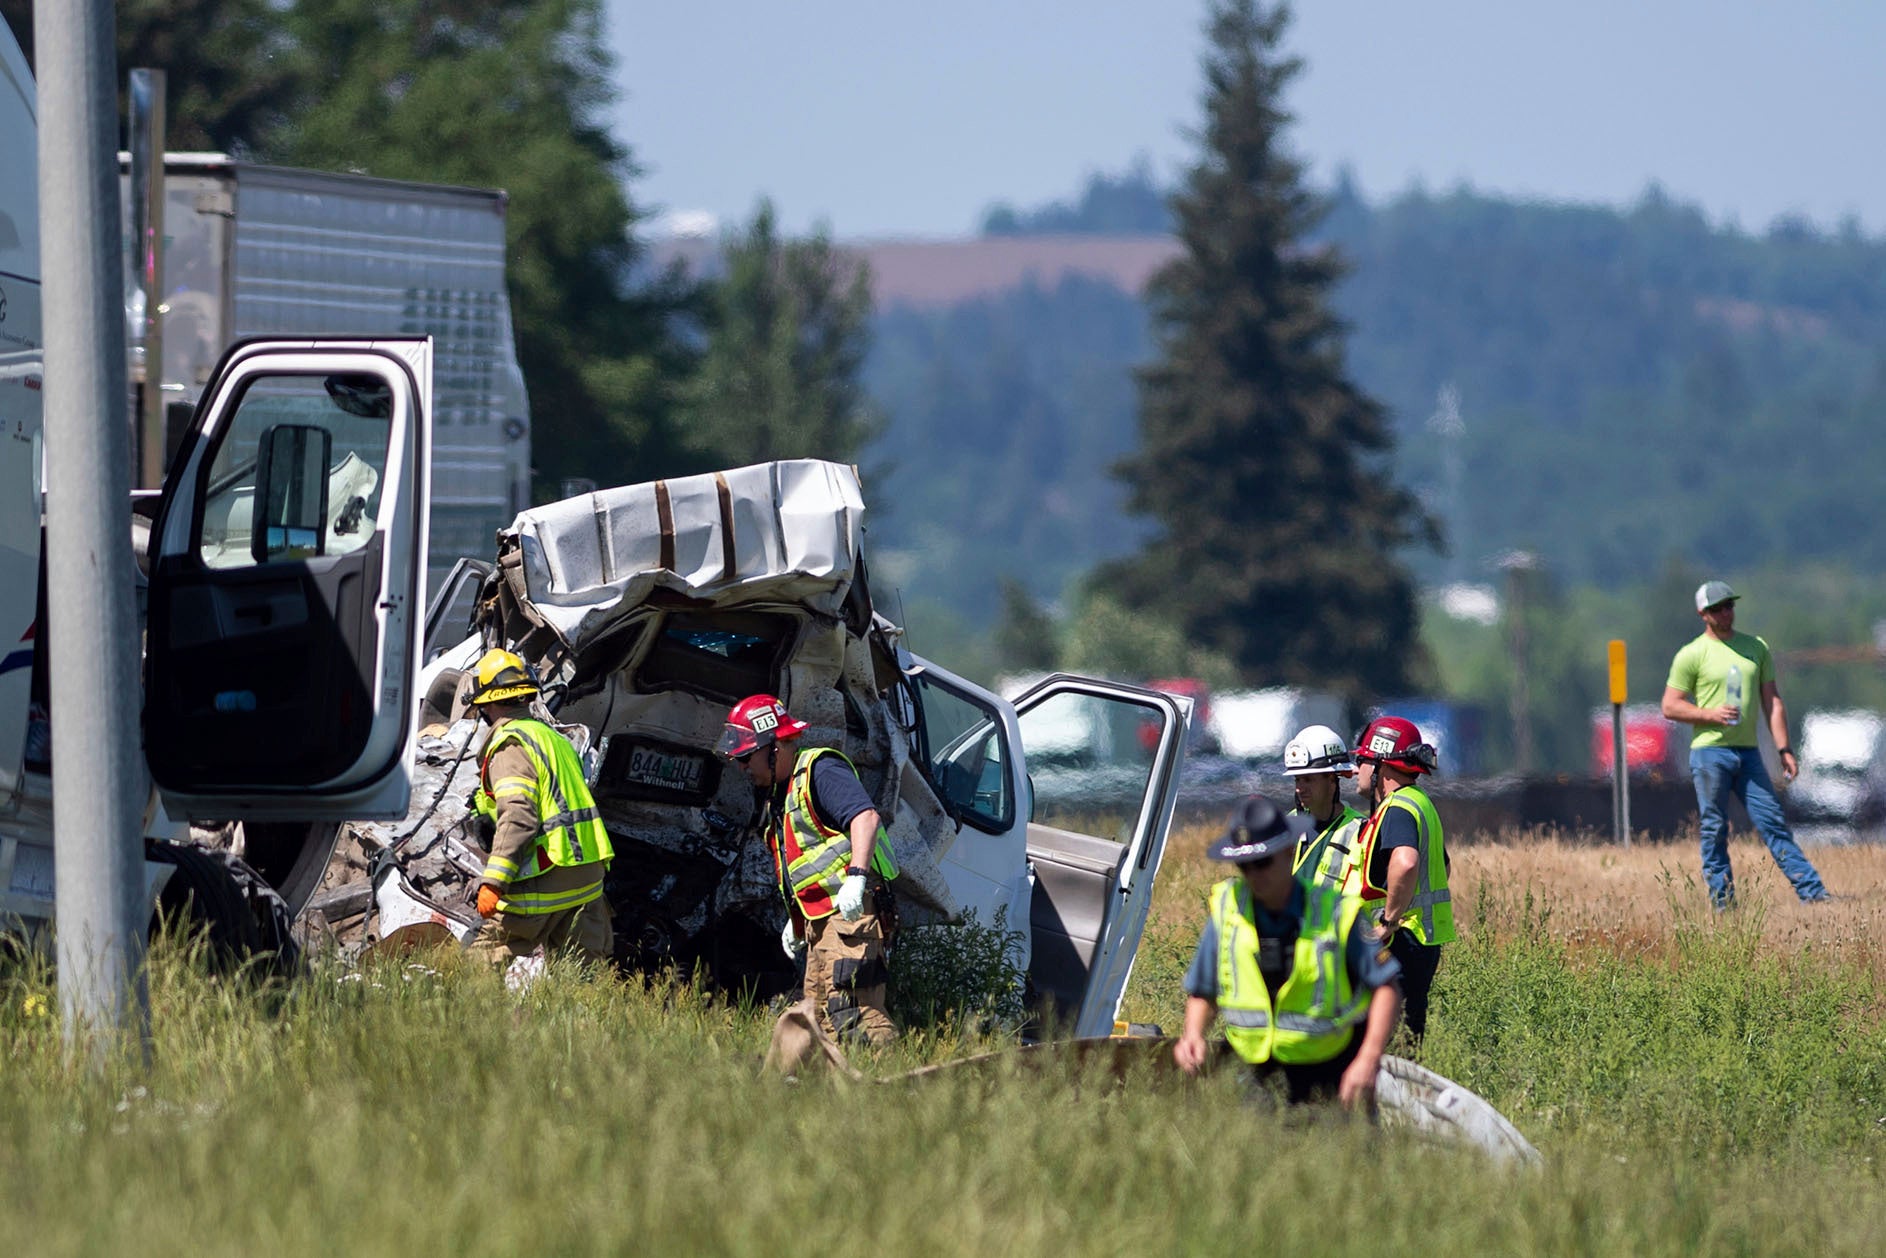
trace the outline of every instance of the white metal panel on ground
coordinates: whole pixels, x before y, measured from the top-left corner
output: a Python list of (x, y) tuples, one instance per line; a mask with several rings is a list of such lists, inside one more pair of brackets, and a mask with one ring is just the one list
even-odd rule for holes
[(817, 460), (796, 460), (601, 491), (523, 512), (506, 534), (518, 537), (530, 602), (574, 651), (612, 624), (619, 609), (637, 608), (657, 588), (714, 601), (721, 609), (756, 602), (789, 602), (822, 614), (836, 615), (850, 591), (861, 547), (864, 506), (856, 472), (848, 466)]
[(1413, 1062), (1394, 1056), (1383, 1056), (1377, 1079), (1377, 1098), (1384, 1125), (1403, 1128), (1439, 1142), (1476, 1148), (1497, 1162), (1537, 1167), (1542, 1161), (1540, 1154), (1509, 1120), (1476, 1093)]

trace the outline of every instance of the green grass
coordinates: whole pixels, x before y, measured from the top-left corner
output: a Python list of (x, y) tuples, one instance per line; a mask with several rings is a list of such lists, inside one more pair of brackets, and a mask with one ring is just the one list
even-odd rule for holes
[[(856, 1085), (819, 1077), (792, 1086), (758, 1076), (770, 1019), (678, 984), (597, 981), (560, 966), (521, 998), (452, 958), (373, 966), (354, 979), (324, 969), (283, 997), (203, 974), (186, 955), (160, 948), (152, 967), (152, 1066), (117, 1061), (98, 1073), (67, 1068), (49, 976), (29, 967), (0, 978), (0, 1222), (18, 1253), (369, 1254), (773, 1253), (829, 1231), (840, 1249), (918, 1254), (1228, 1252), (1237, 1247), (1305, 1256), (1412, 1242), (1441, 1253), (1880, 1253), (1885, 1246), (1886, 1050), (1871, 976), (1751, 954), (1748, 934), (1699, 932), (1676, 962), (1581, 954), (1525, 931), (1484, 932), (1450, 950), (1423, 1059), (1499, 1104), (1546, 1153), (1543, 1172), (1509, 1171), (1342, 1121), (1282, 1119), (1246, 1108), (1228, 1077), (1183, 1086), (1145, 1072), (1120, 1086), (1068, 1069)], [(998, 1044), (945, 1026), (859, 1063), (877, 1079)], [(1191, 941), (1176, 920), (1150, 938), (1135, 977), (1134, 1002), (1157, 1009), (1189, 956)]]

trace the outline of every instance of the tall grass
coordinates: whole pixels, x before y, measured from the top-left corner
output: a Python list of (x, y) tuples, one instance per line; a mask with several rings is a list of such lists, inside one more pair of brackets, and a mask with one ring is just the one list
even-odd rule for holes
[[(1463, 848), (1455, 860), (1469, 931), (1444, 964), (1424, 1060), (1494, 1099), (1547, 1153), (1544, 1172), (1511, 1172), (1362, 1126), (1251, 1111), (1228, 1076), (1187, 1085), (1147, 1068), (1120, 1085), (1072, 1067), (897, 1079), (904, 1070), (999, 1043), (947, 1026), (859, 1059), (873, 1083), (813, 1076), (794, 1086), (758, 1075), (771, 1018), (683, 983), (605, 981), (560, 964), (522, 996), (450, 954), (375, 963), (354, 976), (326, 967), (285, 995), (209, 976), (188, 952), (160, 946), (151, 973), (155, 1038), (148, 1072), (122, 1060), (95, 1074), (66, 1067), (49, 975), (29, 967), (0, 976), (0, 1223), (17, 1253), (764, 1253), (799, 1246), (921, 1254), (1221, 1252), (1252, 1247), (1308, 1256), (1397, 1242), (1468, 1253), (1881, 1253), (1886, 1090), (1876, 974), (1861, 958), (1771, 945), (1787, 905), (1724, 922), (1695, 913), (1653, 946), (1620, 951), (1572, 939), (1567, 902), (1504, 877), (1489, 848)], [(1168, 1022), (1215, 869), (1180, 845), (1162, 883), (1128, 1012)]]

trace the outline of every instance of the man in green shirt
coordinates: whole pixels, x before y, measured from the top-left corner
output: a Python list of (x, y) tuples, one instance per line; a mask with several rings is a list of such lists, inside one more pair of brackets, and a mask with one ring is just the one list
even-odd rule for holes
[(1705, 625), (1704, 633), (1681, 648), (1673, 661), (1662, 703), (1663, 716), (1695, 726), (1690, 761), (1700, 812), (1701, 860), (1713, 904), (1720, 909), (1734, 904), (1734, 879), (1728, 854), (1725, 809), (1730, 793), (1740, 799), (1775, 860), (1803, 902), (1821, 902), (1829, 898), (1821, 879), (1790, 832), (1757, 746), (1756, 700), (1773, 736), (1787, 782), (1798, 773), (1798, 762), (1789, 745), (1786, 712), (1778, 691), (1772, 655), (1762, 638), (1734, 631), (1735, 606), (1738, 596), (1725, 581), (1708, 581), (1696, 590), (1695, 605)]

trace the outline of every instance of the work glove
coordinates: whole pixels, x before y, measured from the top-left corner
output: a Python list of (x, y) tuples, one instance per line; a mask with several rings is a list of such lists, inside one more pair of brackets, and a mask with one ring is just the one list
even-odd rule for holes
[(500, 897), (498, 891), (488, 884), (479, 886), (477, 893), (477, 911), (482, 918), (490, 918), (498, 912)]
[(793, 919), (789, 916), (781, 934), (782, 947), (789, 960), (796, 962), (803, 952), (806, 946), (805, 942), (796, 936)]
[(845, 877), (836, 898), (836, 906), (842, 918), (847, 921), (855, 921), (862, 915), (866, 888), (866, 879), (863, 875), (853, 874)]

